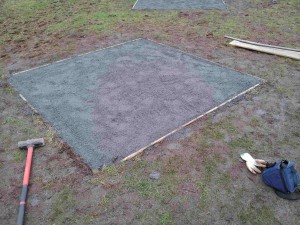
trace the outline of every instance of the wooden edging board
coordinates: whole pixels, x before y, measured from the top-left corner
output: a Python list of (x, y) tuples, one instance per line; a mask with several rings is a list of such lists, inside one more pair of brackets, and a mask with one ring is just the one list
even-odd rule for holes
[(164, 139), (180, 130), (196, 121), (208, 114), (216, 110), (230, 102), (235, 99), (254, 89), (255, 88), (260, 85), (260, 83), (251, 87), (243, 92), (231, 98), (219, 105), (215, 107), (201, 115), (190, 121), (186, 123), (174, 130), (170, 132), (164, 136), (154, 141), (148, 145), (142, 148), (126, 157), (121, 160), (121, 162), (131, 159), (136, 156), (140, 154), (146, 150), (148, 148), (164, 140)]
[(271, 47), (260, 46), (243, 42), (238, 41), (234, 40), (235, 41), (230, 42), (230, 45), (248, 49), (262, 52), (286, 57), (298, 60), (300, 60), (300, 52), (288, 50), (275, 48)]
[(232, 41), (228, 44), (235, 46), (247, 49), (253, 50), (275, 55), (282, 56), (298, 60), (300, 60), (300, 49), (296, 49), (278, 46), (264, 44), (250, 41), (240, 39), (232, 37), (226, 35), (225, 38), (231, 39), (234, 41)]

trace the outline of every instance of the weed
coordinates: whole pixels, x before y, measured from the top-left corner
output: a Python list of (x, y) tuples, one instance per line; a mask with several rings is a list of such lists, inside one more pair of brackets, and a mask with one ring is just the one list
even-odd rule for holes
[(112, 166), (108, 166), (106, 167), (102, 170), (104, 173), (112, 176), (113, 175), (117, 175), (118, 171), (115, 165), (110, 165)]
[(12, 95), (14, 92), (13, 88), (10, 86), (9, 86), (5, 88), (5, 92), (10, 95)]
[(21, 42), (26, 40), (26, 36), (22, 35), (23, 34), (19, 34), (14, 36), (14, 40), (17, 42)]
[(47, 143), (52, 144), (54, 142), (55, 136), (55, 132), (50, 128), (49, 128), (46, 133), (46, 135), (45, 139)]
[(159, 218), (160, 220), (160, 224), (163, 225), (168, 225), (173, 224), (172, 219), (172, 217), (170, 213), (168, 212), (163, 213), (162, 216), (161, 214)]
[(153, 181), (152, 181), (148, 179), (140, 179), (136, 182), (135, 187), (140, 194), (145, 197), (154, 197), (158, 195), (159, 193), (157, 186), (157, 185), (154, 184)]
[(202, 201), (206, 201), (208, 199), (209, 195), (209, 188), (206, 186), (209, 185), (205, 182), (199, 181), (198, 183), (197, 181), (197, 186), (199, 190), (200, 194), (200, 198)]
[(43, 126), (44, 124), (44, 122), (41, 116), (35, 116), (34, 114), (33, 118), (33, 122), (35, 126)]
[(6, 117), (6, 118), (3, 123), (3, 124), (16, 125), (20, 125), (21, 121), (17, 118), (12, 116), (10, 116)]
[(110, 203), (110, 199), (105, 195), (106, 196), (101, 197), (100, 202), (100, 206), (106, 210), (107, 210), (108, 207)]

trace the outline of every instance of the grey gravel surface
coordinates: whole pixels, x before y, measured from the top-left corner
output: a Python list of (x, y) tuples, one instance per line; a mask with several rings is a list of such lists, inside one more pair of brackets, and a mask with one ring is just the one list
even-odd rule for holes
[(109, 164), (117, 158), (119, 160), (138, 150), (225, 101), (259, 83), (259, 79), (221, 66), (184, 53), (176, 49), (143, 39), (139, 39), (131, 42), (75, 57), (38, 68), (16, 74), (10, 77), (10, 81), (28, 101), (36, 109), (50, 122), (60, 135), (91, 168), (99, 168), (105, 164)]
[(210, 9), (226, 9), (226, 7), (223, 0), (139, 0), (134, 4), (134, 9), (141, 10), (185, 10)]

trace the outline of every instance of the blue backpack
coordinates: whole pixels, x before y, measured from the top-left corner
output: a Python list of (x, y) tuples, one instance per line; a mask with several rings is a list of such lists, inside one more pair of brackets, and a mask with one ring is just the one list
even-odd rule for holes
[(296, 170), (295, 165), (295, 163), (290, 161), (284, 160), (283, 159), (280, 163), (276, 162), (272, 167), (266, 168), (262, 174), (263, 180), (265, 184), (272, 187), (276, 190), (285, 193), (290, 193), (294, 192), (296, 188), (299, 184), (299, 175)]

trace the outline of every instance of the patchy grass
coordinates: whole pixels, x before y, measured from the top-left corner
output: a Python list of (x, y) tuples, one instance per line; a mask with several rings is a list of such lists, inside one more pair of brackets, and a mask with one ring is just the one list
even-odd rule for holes
[(160, 224), (163, 225), (169, 225), (173, 224), (172, 218), (170, 213), (169, 212), (165, 212), (167, 213), (162, 213), (164, 214), (160, 215)]
[(15, 149), (14, 158), (15, 161), (17, 162), (24, 161), (24, 160), (26, 157), (27, 151), (26, 151)]
[(6, 117), (3, 123), (5, 124), (14, 125), (20, 125), (21, 123), (21, 122), (18, 118), (11, 116), (7, 116), (9, 117)]
[(101, 197), (100, 202), (100, 206), (106, 211), (110, 204), (110, 200), (108, 196), (107, 198), (106, 194), (105, 196)]
[(245, 136), (243, 137), (234, 139), (228, 144), (231, 148), (235, 149), (237, 148), (241, 148), (247, 150), (249, 150), (253, 148), (254, 146), (254, 141), (249, 137)]
[(255, 225), (266, 224), (274, 225), (279, 223), (277, 221), (273, 219), (275, 215), (275, 213), (271, 208), (261, 207), (259, 208), (250, 208), (249, 210), (243, 211), (239, 217), (240, 219), (242, 224), (251, 224)]
[(46, 131), (45, 141), (50, 144), (53, 144), (55, 140), (56, 134), (52, 128), (49, 128), (47, 132)]
[(53, 223), (62, 224), (70, 224), (75, 222), (74, 209), (75, 204), (76, 206), (76, 202), (74, 198), (73, 191), (68, 187), (65, 188), (59, 192), (51, 206), (50, 218)]
[(14, 89), (10, 86), (9, 86), (5, 88), (5, 92), (10, 95), (12, 95), (14, 93)]

